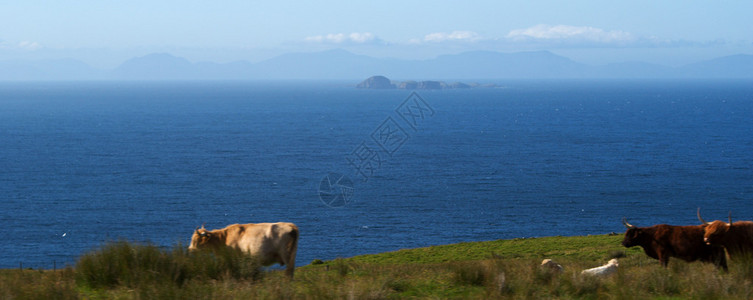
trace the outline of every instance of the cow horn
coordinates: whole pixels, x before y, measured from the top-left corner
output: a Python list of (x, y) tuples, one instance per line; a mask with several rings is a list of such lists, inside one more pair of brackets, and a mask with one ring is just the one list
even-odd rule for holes
[(201, 229), (205, 229), (205, 223), (202, 223), (201, 228)]
[(636, 227), (636, 226), (629, 224), (626, 220), (626, 218), (623, 218), (622, 223), (623, 221), (623, 225), (629, 229), (637, 228)]
[(697, 216), (699, 220), (702, 224), (706, 224), (707, 225), (711, 223), (707, 222), (703, 219), (702, 218), (700, 214), (700, 207), (698, 207), (697, 214)]
[(728, 216), (728, 220), (729, 220), (728, 226), (731, 226), (732, 222), (731, 217), (731, 211), (730, 211)]

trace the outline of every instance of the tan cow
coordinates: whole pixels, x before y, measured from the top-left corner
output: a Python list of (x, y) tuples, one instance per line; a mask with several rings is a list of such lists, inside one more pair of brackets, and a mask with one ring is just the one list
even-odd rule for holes
[(286, 267), (286, 275), (293, 277), (299, 232), (298, 227), (291, 223), (278, 222), (280, 223), (233, 224), (221, 229), (211, 230), (206, 230), (203, 225), (193, 233), (189, 250), (194, 250), (199, 248), (225, 246), (241, 250), (257, 257), (265, 267), (276, 263)]

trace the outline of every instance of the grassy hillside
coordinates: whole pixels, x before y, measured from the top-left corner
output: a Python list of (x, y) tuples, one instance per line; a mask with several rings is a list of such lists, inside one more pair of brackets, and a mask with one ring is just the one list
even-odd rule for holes
[[(661, 268), (657, 261), (647, 258), (639, 248), (624, 249), (620, 244), (621, 236), (597, 235), (599, 236), (551, 237), (464, 243), (405, 250), (324, 261), (317, 261), (297, 269), (295, 281), (288, 281), (281, 271), (262, 270), (252, 260), (231, 251), (219, 253), (188, 253), (182, 245), (168, 251), (147, 245), (136, 245), (123, 242), (110, 244), (81, 257), (75, 267), (56, 271), (24, 270), (0, 270), (0, 299), (50, 298), (59, 299), (87, 298), (92, 299), (145, 299), (158, 298), (181, 299), (395, 299), (410, 298), (425, 299), (450, 298), (491, 299), (569, 298), (588, 299), (614, 298), (623, 299), (749, 299), (753, 297), (751, 262), (730, 261), (730, 273), (724, 273), (707, 264), (671, 261), (668, 269)], [(580, 275), (581, 270), (604, 264), (610, 257), (619, 257), (620, 266), (617, 274), (604, 278), (594, 278)], [(543, 258), (551, 258), (564, 266), (564, 272), (556, 274), (538, 267)]]
[[(533, 238), (476, 242), (470, 242), (413, 249), (408, 249), (378, 254), (357, 256), (346, 260), (350, 262), (381, 264), (429, 263), (458, 262), (488, 259), (494, 257), (513, 259), (530, 259), (557, 258), (592, 261), (606, 258), (610, 252), (628, 250), (621, 246), (622, 235), (597, 235), (595, 236), (555, 237)], [(636, 252), (640, 249), (631, 249)]]

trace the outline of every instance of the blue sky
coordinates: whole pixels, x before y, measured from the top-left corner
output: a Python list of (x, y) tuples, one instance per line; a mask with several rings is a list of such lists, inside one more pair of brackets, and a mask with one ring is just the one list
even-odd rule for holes
[(676, 65), (738, 53), (753, 54), (753, 1), (498, 1), (430, 2), (385, 0), (381, 1), (171, 1), (39, 1), (29, 0), (0, 3), (0, 60), (25, 59), (75, 58), (97, 66), (110, 67), (128, 58), (155, 52), (167, 52), (196, 61), (227, 62), (237, 60), (257, 61), (287, 52), (302, 52), (341, 48), (356, 53), (374, 56), (419, 59), (466, 51), (487, 50), (506, 52), (548, 50), (580, 62), (595, 64), (629, 61), (643, 61), (668, 65)]

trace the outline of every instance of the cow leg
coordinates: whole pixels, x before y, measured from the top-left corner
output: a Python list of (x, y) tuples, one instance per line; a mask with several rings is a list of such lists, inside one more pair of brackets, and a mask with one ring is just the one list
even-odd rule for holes
[(291, 248), (285, 249), (288, 251), (283, 251), (281, 258), (284, 263), (286, 267), (286, 275), (290, 278), (292, 279), (294, 275), (296, 254), (297, 250), (295, 246)]
[(714, 259), (714, 264), (715, 264), (717, 268), (722, 268), (725, 273), (728, 272), (728, 268), (725, 254), (723, 251), (722, 254), (718, 256)]
[(668, 266), (669, 258), (669, 256), (660, 256), (659, 260), (660, 260), (661, 265), (665, 268), (669, 267)]
[(288, 259), (290, 260), (286, 263), (286, 275), (292, 279), (294, 276), (295, 264), (295, 260), (293, 257), (292, 259)]
[(726, 274), (729, 271), (728, 268), (727, 264), (723, 262), (724, 263), (717, 264), (717, 268), (721, 268)]

